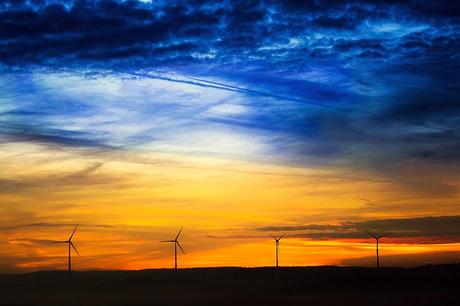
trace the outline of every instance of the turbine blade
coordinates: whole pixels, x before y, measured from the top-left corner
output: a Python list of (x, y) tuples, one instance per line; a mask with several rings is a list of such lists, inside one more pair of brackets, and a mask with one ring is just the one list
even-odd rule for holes
[(273, 235), (271, 235), (272, 238), (276, 240), (278, 239)]
[(164, 240), (162, 241), (158, 241), (161, 242), (177, 242), (174, 240)]
[(77, 229), (78, 225), (76, 225), (71, 235), (68, 240), (70, 241), (75, 233)]
[(375, 239), (377, 239), (377, 236), (370, 232), (368, 232), (366, 233)]
[(180, 242), (175, 241), (175, 242), (177, 245), (177, 247), (178, 245), (183, 254), (185, 254), (185, 252), (179, 243)]
[(284, 233), (277, 239), (280, 240), (287, 234)]
[(182, 231), (183, 227), (184, 226), (182, 226), (177, 235), (175, 238), (176, 242), (179, 237)]
[(70, 244), (77, 254), (79, 257), (80, 255), (76, 248), (72, 242), (70, 242)]

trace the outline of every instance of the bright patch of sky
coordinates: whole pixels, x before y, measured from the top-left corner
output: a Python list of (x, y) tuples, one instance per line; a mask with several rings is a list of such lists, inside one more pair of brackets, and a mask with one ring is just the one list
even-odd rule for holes
[[(11, 99), (5, 104), (15, 110), (17, 115), (6, 120), (5, 127), (20, 125), (30, 131), (39, 133), (41, 128), (27, 123), (35, 116), (31, 112), (43, 111), (47, 115), (40, 117), (45, 121), (46, 127), (53, 129), (53, 136), (64, 136), (71, 132), (78, 132), (82, 137), (100, 141), (107, 145), (118, 147), (182, 153), (207, 154), (250, 159), (254, 156), (268, 152), (268, 141), (245, 128), (214, 122), (210, 119), (217, 118), (224, 119), (244, 116), (251, 113), (251, 106), (241, 104), (244, 97), (240, 94), (215, 88), (204, 88), (189, 84), (149, 78), (135, 77), (128, 75), (106, 76), (91, 78), (76, 74), (35, 74), (26, 81), (38, 94), (25, 100)], [(21, 87), (24, 80), (17, 80), (16, 86)], [(169, 74), (179, 79), (185, 79), (177, 74)]]

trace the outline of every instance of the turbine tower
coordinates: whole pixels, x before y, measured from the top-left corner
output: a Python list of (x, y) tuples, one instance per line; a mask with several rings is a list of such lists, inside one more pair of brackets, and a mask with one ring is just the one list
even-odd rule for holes
[(276, 236), (272, 235), (272, 236), (275, 241), (276, 260), (276, 266), (278, 269), (279, 265), (279, 241), (286, 235), (284, 234), (282, 235), (281, 236), (277, 238)]
[(373, 233), (368, 232), (368, 234), (376, 240), (376, 264), (377, 268), (380, 268), (379, 253), (379, 240), (384, 237), (386, 237), (386, 234), (380, 233), (373, 234)]
[(68, 271), (70, 275), (71, 269), (71, 249), (72, 247), (79, 257), (80, 256), (75, 246), (72, 241), (72, 239), (78, 227), (78, 225), (76, 225), (68, 240), (60, 241), (52, 241), (55, 243), (67, 243), (68, 245)]
[(174, 243), (174, 269), (176, 270), (178, 269), (177, 264), (177, 248), (178, 246), (184, 255), (185, 253), (185, 252), (179, 243), (178, 239), (182, 231), (183, 227), (184, 226), (182, 226), (175, 238), (173, 240), (169, 240), (159, 241), (161, 242), (165, 242)]

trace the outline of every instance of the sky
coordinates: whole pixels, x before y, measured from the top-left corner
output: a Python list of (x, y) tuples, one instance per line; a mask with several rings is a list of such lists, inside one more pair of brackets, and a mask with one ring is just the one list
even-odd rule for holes
[(0, 2), (0, 272), (22, 272), (66, 268), (66, 247), (49, 241), (67, 239), (75, 225), (80, 224), (73, 240), (81, 256), (73, 257), (76, 270), (168, 268), (173, 266), (173, 245), (158, 242), (173, 238), (181, 226), (185, 226), (180, 241), (187, 254), (179, 256), (179, 267), (226, 266), (269, 266), (275, 264), (273, 235), (287, 234), (281, 241), (280, 265), (374, 265), (374, 242), (367, 232), (388, 234), (381, 242), (382, 266), (407, 266), (460, 261), (460, 57), (460, 5), (454, 1), (250, 1), (96, 1), (8, 0)]

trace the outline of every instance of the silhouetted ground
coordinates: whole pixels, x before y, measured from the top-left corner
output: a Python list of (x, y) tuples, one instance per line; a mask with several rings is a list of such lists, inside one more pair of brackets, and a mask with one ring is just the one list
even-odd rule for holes
[(275, 269), (271, 268), (213, 268), (174, 270), (108, 271), (73, 272), (70, 280), (64, 271), (39, 272), (27, 274), (0, 274), (0, 305), (48, 305), (52, 306), (77, 305), (118, 305), (176, 305), (180, 306), (195, 305), (205, 306), (246, 305), (273, 305), (282, 306), (293, 305), (297, 306), (304, 305), (318, 306), (325, 305), (402, 305), (406, 306), (419, 305), (460, 305), (460, 264), (452, 265), (425, 266), (411, 269), (397, 268), (384, 268), (380, 270), (355, 267), (295, 267)]

